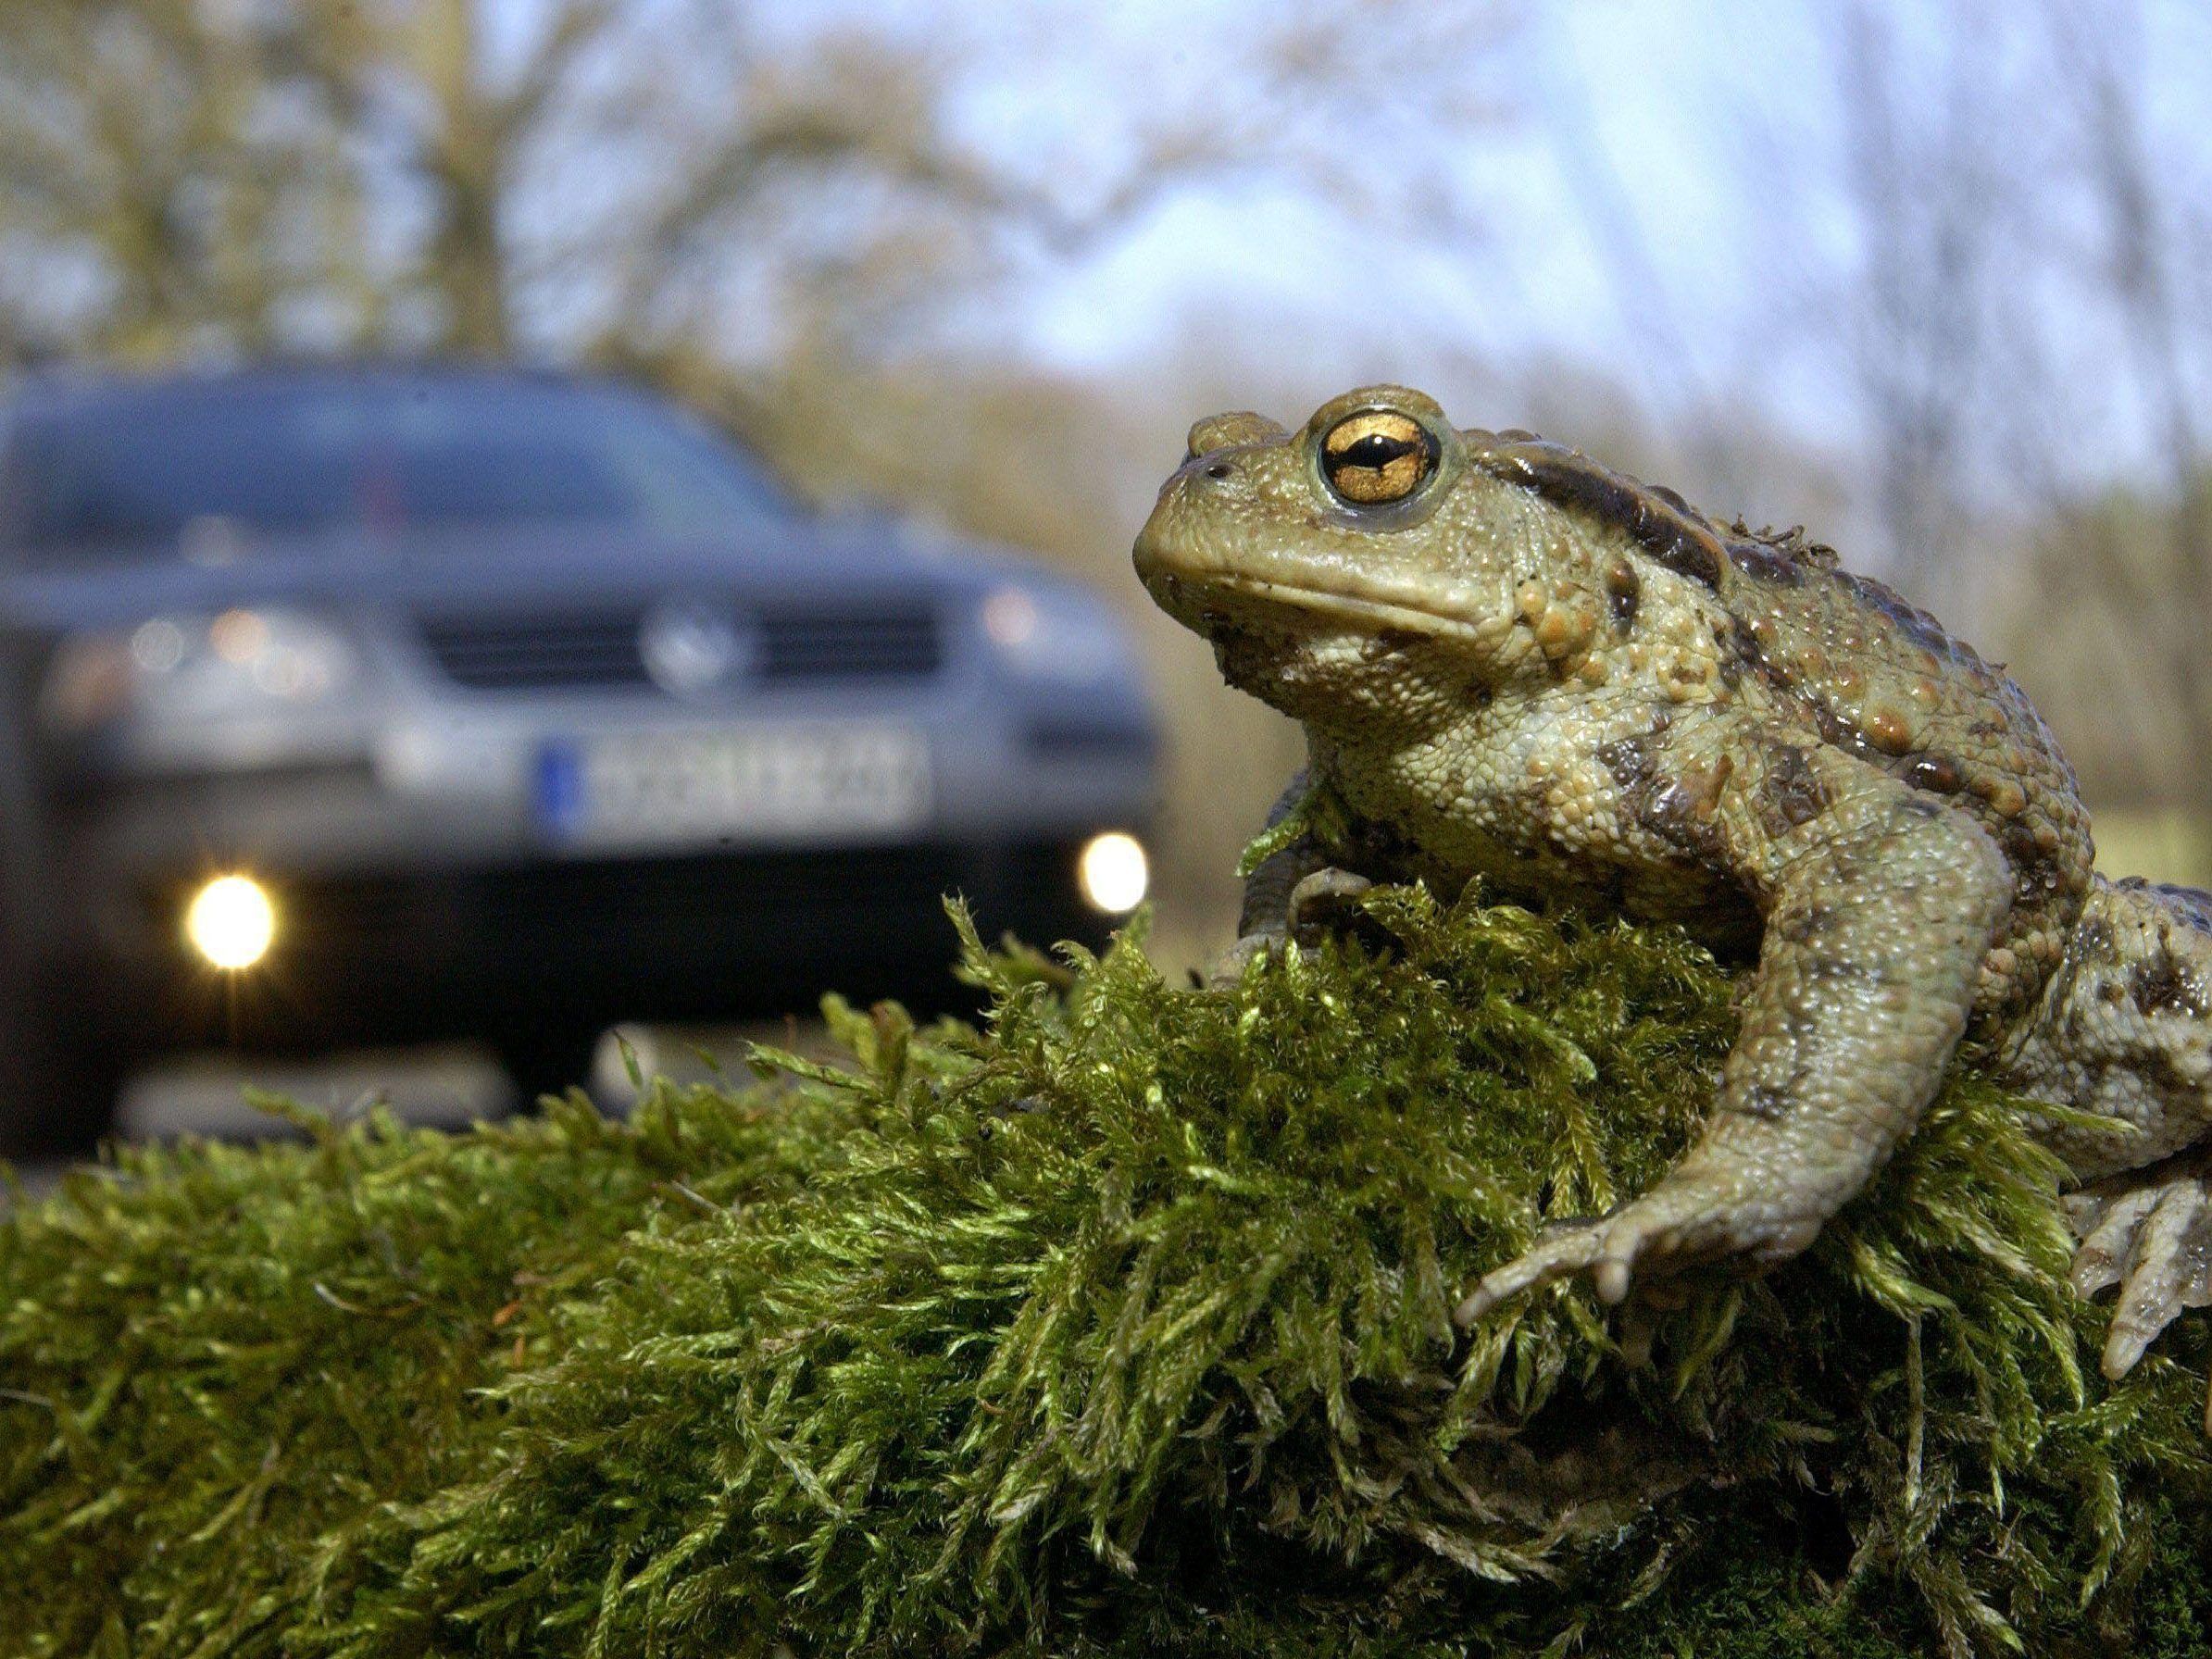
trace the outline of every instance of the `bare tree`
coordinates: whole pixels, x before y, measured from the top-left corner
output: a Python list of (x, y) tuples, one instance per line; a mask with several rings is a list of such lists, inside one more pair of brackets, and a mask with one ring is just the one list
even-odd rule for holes
[(2207, 661), (2203, 623), (2212, 613), (2212, 456), (2207, 455), (2197, 372), (2212, 352), (2212, 321), (2181, 301), (2181, 284), (2191, 263), (2185, 195), (2152, 154), (2147, 130), (2146, 40), (2140, 6), (2048, 0), (2046, 15), (2069, 71), (2061, 90), (2092, 231), (2078, 274), (2082, 287), (2101, 299), (2147, 440), (2154, 483), (2149, 491), (2107, 488), (2088, 501), (2060, 503), (2039, 568), (2046, 592), (2056, 592), (2098, 651), (2076, 653), (2075, 667), (2105, 713), (2108, 742), (2092, 754), (2100, 783), (2183, 809), (2199, 824), (2212, 826), (2212, 780), (2202, 761), (2212, 750), (2212, 662)]
[(544, 355), (722, 331), (743, 346), (731, 312), (779, 327), (804, 307), (812, 328), (913, 333), (913, 305), (972, 294), (1025, 245), (1065, 259), (1094, 246), (1197, 177), (1240, 168), (1289, 170), (1352, 209), (1446, 231), (1468, 221), (1436, 169), (1408, 170), (1407, 125), (1471, 116), (1465, 76), (1405, 74), (1408, 44), (1478, 51), (1493, 7), (1376, 6), (1352, 31), (1318, 5), (1231, 35), (1236, 58), (1162, 108), (1137, 100), (1108, 169), (1087, 155), (1038, 157), (956, 131), (953, 111), (981, 47), (1066, 54), (1065, 31), (997, 23), (964, 37), (953, 10), (927, 35), (874, 28), (792, 38), (713, 0), (549, 0), (496, 8), (481, 0), (10, 0), (0, 39), (0, 335), (59, 350), (147, 358), (292, 345), (426, 347), (482, 356)]
[(1874, 513), (1890, 567), (1919, 592), (1954, 599), (1974, 580), (1959, 555), (1976, 515), (1978, 481), (1990, 449), (1991, 411), (2019, 393), (2024, 365), (1995, 352), (2010, 301), (2005, 280), (2018, 204), (2004, 156), (2017, 152), (1990, 114), (2005, 103), (2003, 87), (1981, 45), (1988, 19), (1975, 0), (1948, 0), (1935, 61), (1909, 65), (1898, 36), (1909, 21), (1893, 9), (1849, 0), (1830, 19), (1843, 136), (1843, 187), (1860, 243), (1849, 272), (1847, 346), (1864, 430), (1870, 444)]
[(0, 316), (15, 356), (78, 351), (137, 360), (166, 359), (216, 343), (254, 351), (276, 343), (288, 302), (327, 277), (326, 254), (310, 233), (311, 206), (341, 184), (318, 133), (267, 96), (272, 73), (265, 40), (210, 6), (128, 0), (82, 5), (52, 0), (16, 0), (0, 29)]

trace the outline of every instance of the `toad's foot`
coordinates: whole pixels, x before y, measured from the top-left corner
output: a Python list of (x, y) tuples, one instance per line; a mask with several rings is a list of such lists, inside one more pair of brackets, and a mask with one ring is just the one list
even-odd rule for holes
[(1236, 985), (1249, 962), (1280, 947), (1286, 937), (1310, 947), (1330, 932), (1380, 932), (1371, 928), (1356, 902), (1374, 883), (1368, 878), (1336, 867), (1326, 867), (1303, 876), (1289, 892), (1282, 928), (1261, 928), (1244, 935), (1211, 964), (1205, 977), (1208, 987), (1218, 990)]
[(2104, 1375), (2116, 1380), (2131, 1372), (2147, 1347), (2184, 1309), (2212, 1305), (2212, 1159), (2194, 1152), (2146, 1168), (2112, 1177), (2066, 1196), (2068, 1214), (2082, 1241), (2072, 1267), (2072, 1285), (2085, 1297), (2118, 1284), (2119, 1291), (2102, 1359)]
[(1676, 1300), (1680, 1289), (1668, 1282), (1685, 1270), (1733, 1259), (1754, 1272), (1799, 1253), (1818, 1235), (1818, 1219), (1796, 1219), (1744, 1197), (1743, 1181), (1720, 1164), (1684, 1165), (1648, 1192), (1604, 1217), (1553, 1227), (1517, 1260), (1487, 1275), (1454, 1315), (1464, 1328), (1510, 1296), (1589, 1270), (1601, 1301), (1617, 1304), (1626, 1297), (1634, 1273), (1646, 1300), (1665, 1303)]
[(1306, 875), (1294, 885), (1288, 899), (1289, 935), (1303, 945), (1313, 945), (1331, 933), (1358, 931), (1367, 919), (1357, 902), (1374, 885), (1368, 878), (1336, 867), (1327, 867)]

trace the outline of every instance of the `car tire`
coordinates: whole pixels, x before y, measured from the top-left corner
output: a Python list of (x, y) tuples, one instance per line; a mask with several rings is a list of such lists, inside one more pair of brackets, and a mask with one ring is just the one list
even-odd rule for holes
[(91, 1154), (115, 1129), (119, 1094), (129, 1069), (128, 1059), (108, 1044), (70, 1033), (76, 1027), (57, 1005), (37, 996), (11, 995), (0, 1016), (0, 1053), (7, 1056), (5, 1075), (0, 1077), (0, 1158), (81, 1158)]
[(490, 1039), (494, 1052), (514, 1086), (518, 1111), (535, 1111), (545, 1095), (563, 1096), (573, 1087), (593, 1093), (593, 1073), (598, 1051), (601, 1029), (590, 1020), (544, 1020), (515, 1022), (494, 1029)]

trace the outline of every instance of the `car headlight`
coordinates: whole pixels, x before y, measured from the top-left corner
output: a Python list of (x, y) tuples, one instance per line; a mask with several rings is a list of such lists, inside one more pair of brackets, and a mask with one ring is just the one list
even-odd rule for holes
[(268, 891), (251, 877), (235, 873), (211, 879), (197, 890), (187, 905), (183, 921), (187, 939), (210, 967), (236, 972), (255, 967), (267, 955), (277, 933), (277, 912)]
[(1109, 831), (1093, 837), (1079, 852), (1077, 866), (1078, 883), (1084, 899), (1094, 908), (1110, 915), (1125, 915), (1134, 910), (1145, 898), (1150, 883), (1149, 863), (1143, 845), (1128, 832)]
[(218, 614), (157, 616), (131, 630), (73, 635), (63, 642), (56, 653), (42, 692), (41, 709), (50, 728), (76, 734), (136, 716), (180, 721), (211, 720), (319, 702), (351, 683), (357, 670), (356, 653), (342, 630), (314, 616), (281, 607), (236, 607)]
[(981, 629), (1001, 662), (1011, 671), (1025, 678), (1090, 684), (1135, 671), (1120, 624), (1100, 605), (1078, 594), (1009, 584), (992, 590), (981, 603)]

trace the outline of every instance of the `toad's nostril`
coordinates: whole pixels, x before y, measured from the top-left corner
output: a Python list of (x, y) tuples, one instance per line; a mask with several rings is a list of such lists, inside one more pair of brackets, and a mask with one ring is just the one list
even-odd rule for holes
[(1217, 462), (1205, 468), (1206, 476), (1217, 480), (1228, 479), (1232, 469), (1227, 464)]

